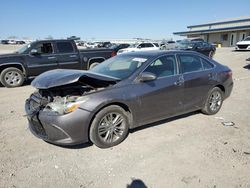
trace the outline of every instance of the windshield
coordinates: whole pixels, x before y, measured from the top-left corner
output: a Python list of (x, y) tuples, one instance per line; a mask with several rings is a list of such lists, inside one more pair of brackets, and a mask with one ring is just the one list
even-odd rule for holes
[(16, 53), (21, 54), (25, 52), (28, 48), (30, 48), (31, 45), (29, 44), (27, 44), (25, 45), (16, 51)]
[(248, 37), (243, 40), (245, 41), (250, 41), (250, 37)]
[(105, 75), (108, 76), (114, 77), (120, 80), (127, 78), (135, 72), (143, 63), (147, 61), (147, 60), (148, 59), (139, 57), (131, 56), (116, 56), (107, 60), (90, 70), (90, 72), (92, 72)]

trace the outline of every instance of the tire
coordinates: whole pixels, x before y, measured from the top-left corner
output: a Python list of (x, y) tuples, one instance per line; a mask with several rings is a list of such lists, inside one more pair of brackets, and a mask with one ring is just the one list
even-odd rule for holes
[(112, 105), (103, 109), (99, 112), (97, 113), (92, 122), (90, 129), (89, 135), (90, 139), (97, 147), (102, 148), (107, 148), (112, 147), (119, 144), (120, 143), (125, 139), (128, 134), (129, 126), (128, 116), (126, 111), (122, 108), (118, 106), (114, 105)]
[(221, 89), (217, 87), (214, 87), (209, 93), (207, 98), (205, 104), (204, 108), (201, 110), (204, 114), (209, 115), (213, 115), (217, 113), (220, 109), (223, 103), (223, 93)]
[(215, 55), (214, 51), (210, 51), (209, 54), (209, 58), (213, 59), (214, 53)]
[(100, 63), (95, 62), (93, 63), (89, 66), (89, 69), (91, 69), (100, 64)]
[(3, 86), (10, 88), (17, 87), (22, 85), (24, 81), (24, 75), (21, 70), (13, 67), (9, 67), (11, 68), (7, 68), (2, 71), (0, 75), (0, 80)]

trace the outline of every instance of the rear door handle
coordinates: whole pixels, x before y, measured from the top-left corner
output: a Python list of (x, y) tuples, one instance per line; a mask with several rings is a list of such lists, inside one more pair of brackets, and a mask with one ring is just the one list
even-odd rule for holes
[(70, 55), (69, 57), (73, 58), (77, 57), (77, 55)]

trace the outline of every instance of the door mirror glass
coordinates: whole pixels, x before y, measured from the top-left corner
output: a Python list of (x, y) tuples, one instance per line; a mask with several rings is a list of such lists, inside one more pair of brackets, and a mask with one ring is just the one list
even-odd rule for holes
[(39, 54), (37, 49), (32, 49), (30, 52), (31, 55), (38, 55)]
[(152, 73), (148, 72), (145, 72), (141, 73), (139, 77), (139, 81), (142, 82), (151, 81), (156, 79), (156, 75)]

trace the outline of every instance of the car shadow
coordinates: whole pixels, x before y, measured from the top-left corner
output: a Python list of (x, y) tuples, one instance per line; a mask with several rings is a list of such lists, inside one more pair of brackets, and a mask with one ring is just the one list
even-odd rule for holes
[(250, 70), (250, 64), (246, 65), (242, 68), (244, 68)]
[(94, 143), (89, 142), (75, 145), (67, 145), (69, 146), (65, 145), (59, 145), (48, 142), (46, 143), (59, 147), (67, 149), (82, 149), (87, 148), (94, 145), (92, 144)]
[(152, 123), (140, 126), (130, 130), (130, 133), (132, 133), (145, 129), (150, 128), (156, 126), (158, 126), (162, 124), (169, 123), (169, 122), (184, 118), (195, 115), (200, 113), (200, 111), (195, 111), (193, 112), (192, 112), (185, 114), (169, 118), (162, 120)]

